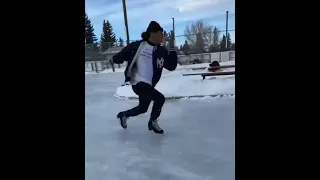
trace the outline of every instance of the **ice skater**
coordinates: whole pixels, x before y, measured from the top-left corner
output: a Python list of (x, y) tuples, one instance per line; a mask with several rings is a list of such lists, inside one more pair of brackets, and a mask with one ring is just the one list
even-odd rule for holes
[(113, 62), (117, 64), (121, 64), (125, 61), (128, 62), (124, 73), (125, 77), (125, 82), (130, 82), (133, 90), (139, 97), (139, 105), (127, 111), (118, 112), (117, 117), (122, 127), (125, 129), (127, 128), (127, 119), (147, 112), (149, 106), (152, 100), (154, 101), (150, 118), (148, 124), (148, 129), (153, 131), (159, 134), (163, 134), (163, 129), (161, 129), (158, 123), (160, 114), (165, 101), (164, 95), (155, 89), (155, 87), (161, 77), (162, 69), (165, 68), (170, 71), (176, 70), (177, 64), (177, 54), (174, 49), (174, 47), (170, 48), (170, 51), (160, 45), (163, 40), (163, 29), (156, 21), (151, 21), (146, 31), (141, 34), (142, 40), (131, 43), (125, 47), (117, 54), (113, 58)]

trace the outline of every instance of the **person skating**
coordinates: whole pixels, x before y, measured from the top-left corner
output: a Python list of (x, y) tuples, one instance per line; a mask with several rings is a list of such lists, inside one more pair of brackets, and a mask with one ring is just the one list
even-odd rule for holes
[(122, 127), (125, 129), (127, 128), (127, 119), (147, 112), (149, 106), (152, 100), (154, 101), (150, 118), (148, 124), (148, 129), (152, 130), (156, 133), (163, 134), (163, 129), (161, 129), (158, 123), (161, 110), (165, 101), (164, 95), (154, 88), (161, 77), (163, 67), (170, 71), (176, 70), (177, 64), (177, 54), (174, 50), (174, 47), (170, 48), (170, 51), (160, 45), (163, 40), (163, 29), (156, 21), (151, 21), (146, 31), (141, 34), (142, 40), (131, 43), (114, 56), (113, 57), (113, 63), (121, 64), (125, 61), (128, 62), (124, 73), (125, 77), (125, 82), (131, 82), (133, 91), (139, 96), (139, 105), (127, 111), (118, 112), (117, 117)]

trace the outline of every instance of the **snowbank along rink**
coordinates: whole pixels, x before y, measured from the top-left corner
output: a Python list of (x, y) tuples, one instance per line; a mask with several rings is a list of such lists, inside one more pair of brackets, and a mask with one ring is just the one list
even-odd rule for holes
[[(117, 180), (233, 180), (235, 171), (235, 125), (234, 98), (230, 97), (222, 98), (209, 98), (211, 97), (171, 100), (167, 100), (162, 110), (159, 123), (165, 132), (164, 135), (159, 135), (152, 132), (148, 131), (147, 126), (152, 104), (151, 104), (147, 113), (130, 119), (126, 130), (122, 129), (115, 117), (118, 112), (124, 110), (131, 108), (137, 105), (138, 101), (134, 99), (129, 100), (125, 100), (114, 97), (117, 88), (122, 84), (124, 79), (123, 72), (117, 73), (104, 73), (85, 75), (85, 82), (85, 176), (86, 180), (104, 180), (108, 179)], [(202, 81), (201, 76), (194, 76), (194, 81)], [(162, 81), (169, 77), (164, 72)], [(227, 78), (226, 81), (231, 81), (233, 78)], [(173, 74), (181, 72), (175, 71)]]
[[(235, 97), (235, 77), (236, 76), (232, 75), (225, 76), (207, 77), (204, 81), (200, 75), (192, 76), (181, 76), (184, 74), (202, 72), (207, 72), (207, 69), (203, 70), (192, 70), (192, 68), (207, 67), (209, 66), (209, 63), (202, 63), (204, 64), (199, 64), (182, 66), (178, 66), (176, 71), (170, 72), (164, 69), (161, 79), (157, 85), (156, 89), (163, 93), (167, 99), (187, 98), (192, 97), (204, 97), (208, 96), (213, 97)], [(131, 85), (118, 87), (114, 95), (116, 97), (123, 99), (134, 99), (139, 97), (133, 92)], [(234, 65), (236, 61), (229, 61), (227, 62), (222, 62), (221, 65)], [(227, 68), (222, 71), (234, 71), (235, 68)], [(109, 70), (105, 72), (109, 72)]]

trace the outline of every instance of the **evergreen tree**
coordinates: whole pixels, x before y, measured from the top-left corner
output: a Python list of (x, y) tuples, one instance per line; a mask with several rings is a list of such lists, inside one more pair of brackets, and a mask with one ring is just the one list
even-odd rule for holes
[(119, 41), (119, 45), (120, 47), (124, 47), (124, 41), (120, 36)]
[(169, 39), (169, 43), (167, 48), (169, 49), (175, 47), (174, 44), (174, 34), (173, 30), (171, 30), (168, 35)]
[(97, 39), (94, 33), (94, 29), (91, 23), (91, 21), (88, 17), (86, 13), (85, 14), (85, 44), (91, 44), (93, 45), (97, 40)]
[(103, 30), (101, 35), (100, 44), (101, 50), (102, 52), (106, 50), (111, 47), (114, 47), (117, 41), (116, 38), (115, 34), (114, 34), (112, 26), (108, 20), (106, 22), (104, 19), (103, 24)]
[(218, 28), (216, 27), (214, 27), (213, 34), (213, 38), (212, 43), (209, 50), (211, 52), (216, 52), (220, 50), (219, 41), (219, 36), (220, 32)]
[(227, 37), (227, 49), (230, 50), (232, 45), (230, 34), (228, 32)]
[(231, 47), (232, 48), (230, 49), (235, 51), (235, 43), (232, 43)]
[(220, 49), (221, 51), (225, 51), (226, 49), (226, 37), (224, 34), (220, 42)]
[(182, 51), (186, 54), (188, 54), (190, 51), (190, 45), (189, 45), (187, 40), (186, 40), (182, 48)]
[(219, 41), (220, 31), (217, 27), (214, 27), (213, 34), (213, 46), (218, 49), (219, 45)]

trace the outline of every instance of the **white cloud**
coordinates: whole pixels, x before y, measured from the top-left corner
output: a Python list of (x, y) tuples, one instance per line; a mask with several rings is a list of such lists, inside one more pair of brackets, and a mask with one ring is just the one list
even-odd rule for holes
[[(127, 10), (127, 14), (130, 34), (141, 32), (146, 29), (148, 23), (152, 20), (159, 22), (164, 27), (169, 26), (171, 27), (173, 16), (175, 19), (176, 24), (203, 19), (207, 19), (214, 16), (224, 15), (226, 11), (234, 14), (234, 0), (126, 0)], [(102, 32), (99, 30), (104, 18), (110, 21), (118, 35), (124, 37), (124, 20), (121, 0), (86, 0), (86, 11), (94, 26), (97, 32)]]

